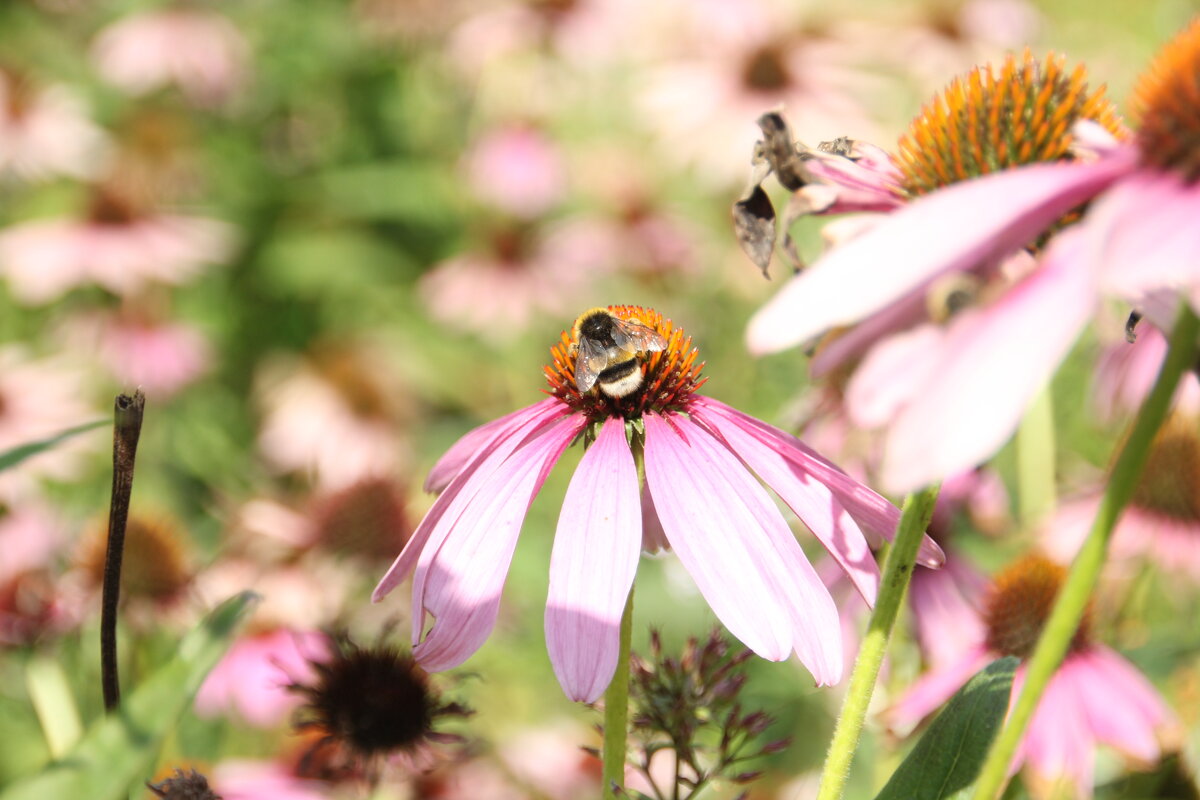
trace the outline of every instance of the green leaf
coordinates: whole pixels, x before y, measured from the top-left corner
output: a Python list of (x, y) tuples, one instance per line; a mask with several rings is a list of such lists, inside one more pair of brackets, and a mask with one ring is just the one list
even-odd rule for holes
[(973, 677), (948, 703), (879, 794), (875, 800), (940, 800), (953, 797), (974, 782), (992, 741), (1002, 725), (1009, 704), (1013, 680), (1019, 659), (1010, 656), (994, 661)]
[(0, 471), (15, 466), (23, 461), (44, 451), (53, 448), (63, 441), (77, 435), (105, 425), (112, 425), (110, 420), (102, 419), (83, 424), (66, 430), (47, 438), (19, 445), (11, 449), (0, 453)]
[(253, 593), (246, 592), (229, 599), (211, 613), (183, 639), (174, 658), (123, 699), (119, 709), (94, 723), (73, 750), (38, 774), (17, 782), (0, 793), (0, 800), (44, 800), (48, 798), (86, 798), (90, 800), (115, 800), (128, 797), (130, 787), (148, 778), (162, 741), (191, 703), (203, 680), (225, 652), (236, 629), (257, 599)]

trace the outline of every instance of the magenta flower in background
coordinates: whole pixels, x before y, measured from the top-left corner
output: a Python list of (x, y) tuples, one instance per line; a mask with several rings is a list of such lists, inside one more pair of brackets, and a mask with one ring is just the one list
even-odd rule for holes
[[(632, 306), (611, 306), (606, 312), (661, 338), (662, 350), (641, 352), (632, 363), (643, 378), (638, 386), (619, 398), (596, 386), (581, 392), (576, 382), (577, 341), (566, 333), (552, 349), (552, 366), (545, 369), (553, 396), (469, 432), (435, 464), (425, 487), (442, 493), (373, 594), (380, 601), (413, 570), (414, 654), (426, 669), (443, 670), (462, 663), (483, 644), (495, 623), (502, 587), (526, 510), (561, 453), (580, 436), (590, 443), (566, 493), (553, 549), (545, 624), (548, 651), (558, 679), (571, 699), (592, 702), (604, 691), (617, 664), (619, 624), (643, 545), (643, 531), (659, 528), (725, 627), (765, 659), (782, 660), (793, 650), (822, 686), (841, 679), (842, 657), (836, 608), (773, 501), (759, 483), (760, 477), (795, 511), (847, 572), (868, 603), (874, 600), (879, 574), (869, 546), (893, 535), (899, 511), (788, 434), (696, 392), (702, 381), (692, 342), (658, 313)], [(938, 564), (941, 552), (929, 541), (922, 553), (924, 563)], [(640, 488), (635, 453), (644, 454), (645, 488)], [(437, 619), (425, 635), (426, 613)]]
[[(1091, 398), (1097, 414), (1104, 422), (1112, 422), (1137, 410), (1148, 395), (1160, 370), (1167, 351), (1167, 339), (1160, 329), (1146, 320), (1136, 325), (1134, 342), (1120, 341), (1107, 344), (1102, 350), (1096, 365)], [(1200, 378), (1191, 370), (1182, 375), (1172, 403), (1176, 410), (1194, 414), (1200, 413)]]
[(207, 676), (195, 699), (195, 711), (202, 717), (212, 717), (220, 714), (233, 715), (254, 727), (273, 727), (286, 721), (290, 713), (302, 704), (302, 699), (288, 689), (288, 685), (312, 680), (315, 676), (310, 661), (324, 659), (329, 651), (328, 637), (320, 632), (277, 629), (240, 636), (235, 640), (224, 657)]
[(9, 171), (21, 178), (31, 180), (62, 174), (80, 178), (90, 175), (103, 163), (107, 142), (102, 130), (89, 119), (82, 102), (64, 87), (57, 86), (42, 88), (34, 87), (25, 76), (0, 70), (0, 172)]
[(109, 374), (122, 385), (139, 387), (152, 400), (166, 399), (202, 375), (209, 367), (212, 356), (210, 344), (200, 331), (186, 324), (155, 321), (137, 314), (120, 312), (113, 314), (97, 312), (83, 315), (68, 322), (66, 338), (77, 349), (94, 356)]
[(550, 210), (563, 200), (566, 193), (566, 173), (561, 154), (545, 133), (530, 125), (512, 125), (489, 131), (476, 142), (464, 158), (467, 182), (475, 196), (503, 211), (523, 219), (532, 219)]
[[(978, 71), (951, 84), (914, 122), (893, 164), (843, 165), (844, 181), (827, 168), (818, 177), (830, 183), (826, 207), (863, 202), (883, 211), (893, 184), (911, 200), (866, 231), (841, 244), (790, 283), (752, 319), (747, 337), (752, 351), (767, 352), (798, 344), (830, 329), (859, 323), (857, 327), (827, 337), (823, 369), (850, 358), (864, 357), (847, 390), (847, 405), (857, 423), (886, 429), (881, 483), (891, 491), (907, 491), (973, 467), (990, 457), (1014, 431), (1028, 402), (1043, 386), (1096, 308), (1098, 273), (1082, 256), (1079, 225), (1065, 232), (1038, 265), (1024, 250), (1048, 226), (1135, 167), (1127, 146), (1116, 143), (1123, 130), (1103, 92), (1088, 93), (1082, 68), (1067, 73), (1060, 58), (1037, 62), (1027, 53), (1023, 60), (1010, 57), (998, 71)], [(1012, 124), (1024, 118), (1055, 120), (1048, 129)], [(1029, 106), (1014, 114), (1004, 98), (1025, 96)], [(1010, 137), (1029, 138), (1021, 149), (1007, 144)]]
[(281, 357), (265, 365), (255, 385), (263, 417), (258, 439), (259, 450), (270, 466), (280, 472), (297, 472), (308, 476), (316, 486), (329, 491), (343, 488), (363, 479), (390, 475), (403, 468), (408, 458), (407, 440), (397, 432), (406, 428), (412, 410), (406, 399), (410, 394), (381, 355), (366, 348), (337, 345), (318, 346), (302, 361)]
[[(1140, 763), (1156, 762), (1175, 733), (1177, 721), (1152, 685), (1124, 658), (1092, 638), (1089, 620), (1085, 617), (1066, 657), (1045, 690), (1014, 758), (1013, 769), (1028, 767), (1031, 781), (1061, 790), (1063, 780), (1074, 797), (1086, 798), (1092, 795), (1094, 757), (1097, 745), (1107, 744)], [(1064, 568), (1041, 556), (1027, 556), (1000, 573), (982, 604), (977, 637), (957, 639), (958, 658), (937, 666), (913, 685), (885, 714), (891, 724), (907, 730), (940, 706), (973, 675), (994, 659), (1009, 654), (1025, 659), (1033, 648), (1066, 572)], [(1011, 695), (1014, 699), (1020, 694), (1025, 672), (1024, 662), (1018, 668)]]
[(128, 93), (139, 95), (173, 84), (195, 105), (205, 107), (219, 106), (239, 90), (248, 78), (249, 46), (237, 28), (226, 17), (198, 8), (173, 7), (136, 13), (114, 23), (99, 34), (92, 48), (92, 57), (100, 76)]
[(52, 301), (74, 287), (93, 283), (119, 295), (128, 295), (151, 283), (180, 284), (190, 279), (206, 265), (226, 261), (233, 246), (232, 230), (226, 223), (200, 217), (164, 213), (139, 207), (104, 187), (94, 187), (88, 212), (80, 218), (37, 220), (10, 226), (0, 232), (0, 272), (7, 280), (13, 296), (22, 304), (39, 305)]

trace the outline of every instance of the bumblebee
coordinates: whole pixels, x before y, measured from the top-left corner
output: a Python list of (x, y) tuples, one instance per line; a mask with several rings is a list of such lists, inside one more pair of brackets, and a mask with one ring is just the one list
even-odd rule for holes
[(644, 353), (663, 351), (667, 345), (666, 340), (653, 329), (636, 319), (622, 319), (606, 308), (597, 307), (586, 311), (576, 320), (573, 331), (577, 352), (575, 367), (575, 383), (580, 392), (586, 393), (596, 387), (604, 394), (614, 398), (626, 397), (641, 388), (643, 377), (640, 360)]

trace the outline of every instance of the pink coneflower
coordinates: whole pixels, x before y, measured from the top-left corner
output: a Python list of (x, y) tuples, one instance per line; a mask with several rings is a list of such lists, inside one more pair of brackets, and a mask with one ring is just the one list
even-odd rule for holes
[[(613, 306), (584, 314), (598, 326), (588, 345), (621, 363), (598, 367), (596, 352), (581, 362), (601, 371), (595, 385), (581, 392), (576, 374), (580, 332), (562, 335), (545, 370), (551, 397), (475, 429), (457, 442), (433, 468), (425, 487), (442, 493), (372, 596), (381, 600), (415, 568), (413, 589), (415, 657), (430, 670), (458, 666), (483, 644), (495, 623), (502, 587), (526, 510), (561, 453), (577, 438), (589, 445), (566, 493), (552, 553), (545, 630), (552, 666), (569, 697), (590, 703), (604, 691), (616, 667), (619, 623), (643, 544), (643, 531), (659, 527), (711, 607), (734, 635), (762, 657), (782, 661), (793, 649), (820, 685), (841, 679), (842, 657), (836, 608), (759, 477), (772, 487), (823, 543), (870, 603), (874, 600), (879, 574), (868, 544), (893, 535), (898, 510), (788, 434), (695, 391), (704, 382), (690, 338), (657, 312), (632, 306)], [(616, 346), (612, 331), (627, 331), (644, 345)], [(935, 564), (941, 556), (930, 542), (923, 560)], [(639, 487), (639, 460), (644, 464), (645, 486)], [(427, 613), (437, 620), (423, 637)]]
[[(1175, 726), (1173, 715), (1148, 681), (1127, 660), (1093, 639), (1089, 617), (1085, 617), (1073, 640), (1070, 651), (1044, 692), (1014, 759), (1014, 769), (1027, 765), (1034, 783), (1043, 785), (1066, 781), (1078, 797), (1091, 797), (1094, 751), (1098, 744), (1109, 744), (1138, 762), (1155, 762), (1162, 753), (1161, 743)], [(998, 574), (983, 603), (978, 637), (959, 639), (960, 651), (957, 661), (942, 665), (922, 678), (885, 714), (891, 723), (904, 727), (912, 726), (943, 703), (975, 673), (993, 659), (1010, 654), (1025, 660), (1035, 645), (1067, 570), (1042, 556), (1031, 555), (1020, 560)], [(1020, 693), (1025, 667), (1023, 662), (1018, 668), (1012, 694), (1015, 699)]]
[(866, 111), (866, 95), (879, 84), (860, 65), (867, 52), (842, 36), (836, 27), (820, 23), (806, 24), (794, 18), (796, 6), (769, 2), (718, 2), (688, 5), (695, 25), (705, 27), (684, 56), (649, 67), (639, 104), (648, 124), (660, 135), (664, 151), (673, 159), (698, 166), (704, 176), (726, 182), (743, 179), (743, 170), (728, 154), (750, 152), (755, 136), (752, 121), (766, 110), (783, 105), (797, 113), (798, 138), (816, 142), (851, 133), (869, 139), (878, 129)]
[[(794, 345), (836, 326), (860, 324), (828, 343), (831, 363), (867, 353), (846, 392), (852, 416), (862, 424), (887, 428), (881, 483), (902, 492), (978, 465), (1012, 434), (1028, 402), (1043, 387), (1096, 305), (1095, 271), (1075, 255), (1083, 244), (1075, 232), (1063, 236), (1038, 266), (1021, 248), (1033, 245), (1040, 232), (1130, 169), (1124, 148), (1113, 144), (1122, 127), (1102, 92), (1088, 94), (1082, 67), (1068, 74), (1059, 58), (1039, 63), (1027, 54), (1021, 61), (1011, 57), (999, 71), (977, 71), (953, 84), (914, 121), (891, 173), (904, 197), (917, 198), (835, 249), (787, 285), (752, 321), (748, 335), (751, 348), (760, 353)], [(870, 197), (884, 195), (877, 184)], [(1125, 263), (1141, 263), (1130, 253)]]
[(531, 125), (512, 125), (491, 130), (477, 141), (468, 153), (464, 163), (467, 181), (475, 196), (502, 211), (524, 219), (532, 219), (555, 207), (564, 197), (567, 188), (565, 167), (558, 149), (546, 135)]
[(62, 630), (70, 625), (75, 616), (64, 602), (55, 563), (65, 539), (60, 523), (40, 503), (30, 502), (11, 509), (0, 506), (0, 551), (4, 556), (0, 563), (0, 646), (25, 645)]
[(260, 379), (259, 390), (264, 416), (257, 444), (269, 464), (281, 472), (297, 472), (309, 475), (320, 489), (332, 490), (343, 488), (360, 480), (391, 474), (402, 466), (407, 456), (403, 440), (396, 434), (411, 412), (396, 376), (382, 366), (378, 354), (346, 346), (320, 345), (300, 364), (280, 362), (269, 366)]
[[(1165, 572), (1180, 575), (1193, 584), (1200, 583), (1200, 414), (1196, 409), (1184, 410), (1177, 408), (1165, 422), (1155, 437), (1147, 460), (1130, 501), (1123, 511), (1113, 532), (1110, 547), (1110, 562), (1120, 571), (1149, 560)], [(1064, 501), (1044, 531), (1043, 546), (1056, 557), (1066, 560), (1074, 557), (1090, 529), (1101, 501), (1102, 486)]]
[(81, 101), (63, 87), (35, 88), (24, 76), (0, 70), (0, 172), (10, 170), (20, 178), (37, 179), (60, 173), (82, 178), (95, 171), (102, 162), (105, 140), (103, 133), (87, 116)]
[[(82, 400), (85, 395), (83, 373), (62, 359), (34, 359), (22, 348), (15, 346), (0, 347), (0, 452), (41, 439), (53, 436), (96, 419), (99, 415)], [(21, 462), (17, 467), (0, 472), (0, 502), (13, 502), (30, 493), (37, 480), (44, 477), (65, 480), (74, 477), (81, 452), (100, 439), (82, 435)]]
[(314, 631), (274, 629), (245, 635), (236, 639), (224, 657), (205, 679), (195, 699), (195, 710), (201, 716), (233, 715), (253, 727), (268, 728), (282, 724), (302, 702), (287, 688), (296, 682), (310, 680), (316, 676), (309, 662), (325, 657), (331, 649), (327, 635)]
[(191, 278), (205, 265), (225, 261), (232, 247), (231, 231), (226, 223), (201, 217), (178, 215), (139, 208), (107, 187), (97, 186), (93, 188), (89, 212), (81, 218), (33, 221), (11, 226), (0, 233), (0, 273), (6, 276), (13, 295), (20, 302), (33, 305), (48, 303), (75, 286), (95, 283), (116, 294), (127, 295), (153, 282), (180, 284)]
[(197, 8), (177, 6), (137, 13), (116, 22), (100, 33), (93, 46), (92, 58), (101, 77), (131, 94), (140, 95), (174, 83), (193, 104), (208, 107), (220, 105), (232, 96), (247, 80), (249, 48), (243, 36), (229, 20), (215, 13)]
[(611, 241), (569, 221), (558, 225), (536, 230), (523, 225), (505, 227), (491, 233), (484, 248), (459, 255), (436, 265), (419, 280), (418, 289), (432, 317), (449, 326), (487, 335), (489, 339), (518, 335), (540, 314), (561, 314), (577, 303), (584, 287), (611, 264)]
[(223, 800), (326, 800), (330, 797), (327, 782), (298, 777), (285, 764), (273, 761), (230, 760), (221, 762), (213, 771), (211, 782)]
[(212, 349), (208, 341), (199, 330), (185, 324), (156, 321), (144, 315), (121, 312), (111, 315), (98, 312), (85, 315), (69, 322), (67, 338), (78, 349), (93, 355), (106, 371), (121, 385), (138, 387), (154, 401), (169, 398), (204, 373), (209, 367)]

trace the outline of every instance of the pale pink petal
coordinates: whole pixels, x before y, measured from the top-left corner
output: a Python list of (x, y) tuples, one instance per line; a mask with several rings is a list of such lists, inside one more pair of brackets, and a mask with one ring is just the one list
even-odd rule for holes
[[(538, 430), (569, 411), (565, 405), (555, 402), (540, 402), (516, 412), (517, 417), (512, 428), (488, 441), (466, 462), (432, 506), (395, 561), (373, 591), (372, 602), (379, 602), (407, 576), (432, 537), (436, 547), (483, 485), (530, 433)], [(423, 614), (413, 614), (414, 640), (423, 626)]]
[(1029, 166), (962, 182), (910, 203), (865, 234), (830, 252), (793, 280), (752, 318), (747, 334), (748, 346), (755, 353), (771, 352), (799, 344), (832, 327), (853, 323), (882, 309), (943, 272), (973, 268), (1026, 244), (1058, 217), (1082, 203), (1129, 170), (1129, 160), (1123, 155), (1091, 163), (1065, 163)]
[(282, 723), (291, 711), (303, 702), (301, 696), (287, 689), (290, 684), (312, 680), (315, 676), (311, 661), (324, 659), (329, 650), (328, 636), (314, 631), (305, 632), (280, 629), (261, 634), (242, 636), (235, 640), (226, 654), (206, 678), (195, 698), (195, 709), (202, 718), (234, 713), (247, 723), (257, 727), (271, 727)]
[(879, 582), (879, 571), (872, 552), (860, 528), (827, 486), (742, 427), (735, 419), (707, 413), (697, 407), (693, 416), (722, 437), (733, 452), (771, 488), (808, 527), (842, 568), (867, 603), (874, 604)]
[(1147, 679), (1131, 664), (1118, 654), (1106, 647), (1098, 645), (1072, 657), (1079, 660), (1080, 666), (1074, 674), (1078, 690), (1084, 703), (1093, 736), (1097, 741), (1108, 744), (1145, 763), (1157, 760), (1161, 752), (1157, 732), (1174, 721), (1173, 716), (1160, 696)]
[(490, 442), (510, 432), (521, 425), (533, 409), (541, 407), (551, 407), (561, 402), (553, 398), (546, 398), (533, 406), (515, 411), (477, 427), (463, 435), (440, 457), (431, 469), (423, 487), (425, 491), (433, 493), (441, 492), (472, 458)]
[(901, 698), (883, 713), (889, 727), (906, 730), (910, 729), (944, 703), (975, 674), (996, 658), (980, 642), (965, 650), (955, 662), (934, 668), (910, 686)]
[(913, 615), (915, 634), (924, 656), (935, 669), (956, 662), (965, 649), (973, 647), (985, 639), (986, 631), (980, 616), (980, 603), (987, 584), (987, 578), (960, 558), (948, 554), (945, 564), (939, 570), (919, 569), (914, 571), (909, 592), (909, 602)]
[[(1029, 768), (1041, 778), (1052, 780), (1066, 778), (1078, 791), (1081, 796), (1088, 796), (1092, 785), (1095, 742), (1090, 735), (1083, 703), (1075, 678), (1077, 672), (1073, 657), (1069, 655), (1047, 685), (1038, 703), (1025, 734), (1021, 754)], [(1017, 698), (1019, 689), (1014, 682), (1013, 699)]]
[(927, 356), (932, 352), (937, 352), (944, 343), (942, 328), (933, 324), (924, 324), (886, 338), (873, 347), (854, 372), (846, 389), (845, 404), (852, 421), (859, 426), (872, 428), (885, 426), (908, 403), (923, 392), (939, 367), (938, 361)]
[(422, 619), (427, 611), (437, 619), (423, 641), (414, 647), (414, 656), (426, 670), (437, 671), (460, 665), (483, 644), (495, 623), (503, 585), (526, 511), (551, 468), (585, 422), (574, 416), (553, 422), (522, 442), (511, 456), (494, 470), (438, 542), (434, 537), (421, 553), (414, 578), (413, 606), (423, 612), (414, 616)]
[(590, 703), (598, 699), (608, 685), (617, 666), (620, 626), (625, 603), (634, 579), (641, 548), (641, 505), (637, 471), (621, 419), (609, 419), (582, 459), (567, 489), (554, 540), (545, 622), (547, 648), (558, 679), (569, 699)]
[(1068, 231), (1054, 240), (1040, 269), (1022, 281), (989, 308), (961, 312), (946, 329), (942, 346), (925, 356), (939, 363), (921, 392), (901, 411), (888, 430), (880, 479), (886, 489), (897, 492), (911, 491), (986, 461), (1015, 430), (1029, 402), (1047, 382), (1093, 312), (1097, 300), (1092, 271), (1078, 257), (1082, 241), (1077, 231)]
[(792, 648), (820, 685), (839, 681), (842, 668), (839, 620), (833, 602), (773, 502), (754, 478), (721, 443), (686, 417), (672, 416), (669, 421), (654, 415), (646, 415), (646, 481), (670, 544), (713, 609), (732, 634), (765, 659), (782, 660)]
[(1200, 185), (1185, 182), (1172, 171), (1142, 170), (1117, 184), (1099, 200), (1086, 219), (1091, 247), (1086, 256), (1101, 270), (1101, 288), (1137, 303), (1146, 295), (1157, 290), (1188, 290), (1200, 286), (1200, 224)]
[[(886, 499), (856, 480), (794, 436), (711, 398), (702, 395), (694, 397), (694, 405), (698, 408), (723, 416), (765, 443), (830, 489), (859, 525), (873, 547), (893, 538), (900, 518), (900, 511)], [(926, 535), (918, 555), (919, 563), (936, 568), (942, 564), (944, 556), (939, 546)]]
[[(823, 341), (810, 360), (810, 372), (813, 377), (821, 377), (861, 356), (887, 334), (907, 329), (928, 319), (929, 309), (925, 289), (922, 287), (873, 314), (846, 330), (839, 333), (827, 342)], [(835, 221), (854, 219), (848, 217)], [(827, 230), (835, 223), (825, 226)]]

